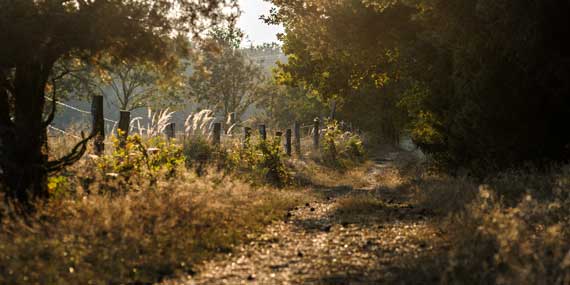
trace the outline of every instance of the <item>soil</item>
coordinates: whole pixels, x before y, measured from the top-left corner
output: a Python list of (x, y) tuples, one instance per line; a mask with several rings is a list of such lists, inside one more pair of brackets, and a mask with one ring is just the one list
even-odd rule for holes
[[(427, 210), (415, 207), (412, 190), (399, 187), (391, 188), (381, 182), (383, 176), (398, 167), (397, 163), (406, 153), (393, 152), (374, 159), (375, 163), (367, 173), (369, 182), (367, 187), (354, 188), (350, 185), (323, 190), (323, 199), (302, 205), (290, 211), (284, 219), (273, 223), (262, 234), (251, 237), (251, 242), (240, 246), (232, 252), (208, 261), (197, 268), (197, 274), (167, 284), (372, 284), (421, 284), (438, 283), (442, 281), (429, 269), (446, 247), (445, 235), (440, 231), (434, 218)], [(346, 208), (345, 200), (355, 198), (366, 207), (366, 200), (374, 201), (380, 206), (363, 209)]]

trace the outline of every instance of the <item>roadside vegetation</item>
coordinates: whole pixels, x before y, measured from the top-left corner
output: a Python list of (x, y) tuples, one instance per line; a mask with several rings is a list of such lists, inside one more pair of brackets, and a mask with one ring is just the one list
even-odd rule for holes
[[(393, 221), (424, 220), (435, 229), (437, 236), (420, 236), (423, 247), (429, 249), (427, 258), (416, 259), (393, 265), (403, 267), (402, 272), (395, 271), (398, 280), (406, 284), (568, 284), (570, 280), (570, 219), (570, 170), (568, 165), (553, 166), (546, 172), (531, 168), (501, 172), (482, 181), (471, 177), (452, 176), (428, 169), (429, 164), (419, 162), (408, 154), (404, 154), (394, 162), (397, 166), (378, 175), (378, 193), (352, 196), (340, 199), (337, 212), (339, 221), (347, 223), (359, 223), (388, 226)], [(443, 245), (438, 245), (434, 240), (443, 240)], [(403, 232), (407, 231), (406, 226), (400, 226)]]
[[(296, 169), (301, 160), (287, 157), (276, 139), (264, 141), (253, 136), (245, 149), (239, 141), (217, 147), (211, 145), (207, 137), (197, 134), (180, 142), (176, 140), (169, 141), (162, 137), (129, 136), (123, 146), (118, 138), (108, 139), (115, 145), (102, 156), (88, 155), (70, 168), (49, 177), (48, 182), (50, 200), (35, 207), (39, 210), (22, 218), (7, 205), (0, 211), (0, 284), (98, 284), (121, 283), (152, 283), (179, 275), (193, 274), (195, 265), (220, 253), (231, 252), (235, 246), (246, 241), (273, 221), (283, 219), (291, 209), (315, 199), (319, 194), (308, 190), (319, 181), (309, 176), (301, 183), (293, 177), (306, 169)], [(320, 174), (333, 182), (342, 170), (330, 168), (312, 160), (303, 160), (307, 168), (329, 169), (327, 174)], [(65, 140), (53, 140), (53, 156), (62, 155), (55, 152), (70, 147)]]
[(417, 180), (411, 185), (417, 192), (419, 205), (431, 210), (440, 218), (440, 222), (449, 240), (449, 251), (437, 271), (443, 283), (536, 284), (568, 284), (570, 280), (570, 227), (570, 174), (568, 166), (554, 166), (547, 172), (530, 169), (503, 172), (489, 177), (481, 183), (467, 177), (461, 178), (428, 175)]
[[(146, 284), (193, 273), (201, 262), (236, 249), (281, 219), (296, 219), (298, 225), (279, 224), (291, 231), (306, 222), (296, 236), (329, 239), (335, 231), (346, 240), (352, 238), (345, 225), (364, 233), (358, 243), (344, 244), (343, 252), (360, 251), (354, 262), (372, 252), (379, 264), (366, 267), (381, 275), (376, 281), (401, 275), (400, 283), (453, 284), (570, 284), (570, 132), (567, 127), (570, 116), (570, 45), (564, 39), (570, 26), (570, 1), (448, 0), (265, 0), (276, 6), (260, 19), (284, 27), (279, 44), (244, 47), (244, 33), (235, 26), (240, 14), (238, 0), (85, 1), (55, 0), (0, 1), (0, 284)], [(302, 151), (284, 154), (283, 130), (295, 131), (295, 138), (302, 137)], [(74, 124), (56, 128), (63, 107), (91, 120), (82, 122), (70, 116), (60, 121)], [(338, 259), (324, 246), (316, 251), (334, 264)], [(382, 259), (382, 246), (389, 245), (391, 260)], [(66, 103), (93, 104), (91, 112)], [(315, 273), (330, 274), (328, 265)], [(263, 62), (268, 58), (282, 58), (280, 62)], [(148, 108), (147, 118), (140, 116), (142, 108)], [(402, 151), (403, 142), (408, 141), (409, 151)], [(353, 271), (363, 268), (349, 264)]]

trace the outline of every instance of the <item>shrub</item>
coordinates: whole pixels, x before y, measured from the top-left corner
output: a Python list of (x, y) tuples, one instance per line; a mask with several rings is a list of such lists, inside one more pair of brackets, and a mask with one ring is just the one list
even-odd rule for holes
[(489, 187), (481, 187), (479, 195), (467, 208), (464, 212), (451, 218), (450, 232), (454, 234), (454, 246), (449, 257), (448, 267), (445, 271), (445, 278), (451, 282), (498, 284), (568, 284), (570, 280), (570, 246), (567, 242), (570, 238), (569, 223), (567, 218), (570, 214), (570, 200), (556, 198), (547, 202), (539, 202), (530, 195), (526, 195), (515, 207), (503, 207), (499, 197)]
[(240, 145), (236, 145), (228, 151), (228, 161), (230, 168), (241, 173), (248, 175), (252, 181), (261, 181), (278, 186), (283, 186), (289, 182), (289, 175), (283, 162), (282, 158), (284, 154), (279, 144), (279, 140), (270, 138), (267, 140), (263, 140), (259, 139), (250, 139), (245, 148)]
[(207, 137), (200, 135), (191, 135), (184, 140), (183, 147), (183, 153), (186, 159), (186, 166), (194, 168), (199, 175), (203, 174), (206, 167), (207, 167), (208, 163), (215, 159), (220, 152), (208, 141)]
[(451, 248), (439, 274), (443, 277), (443, 284), (568, 284), (570, 280), (570, 219), (570, 166), (554, 169), (548, 174), (530, 170), (508, 171), (489, 178), (481, 185), (467, 178), (433, 177), (425, 177), (415, 182), (418, 191), (425, 192), (420, 196), (420, 202), (439, 214), (448, 215), (444, 220), (444, 227), (448, 235)]
[(341, 129), (337, 121), (333, 120), (327, 122), (324, 134), (324, 140), (322, 148), (321, 155), (324, 163), (329, 166), (343, 168), (350, 164), (363, 162), (365, 158), (365, 154), (363, 144), (361, 139), (358, 135), (348, 131), (344, 132)]
[(114, 138), (114, 151), (109, 155), (102, 156), (98, 163), (98, 168), (108, 175), (117, 176), (127, 179), (138, 177), (150, 178), (152, 180), (156, 179), (158, 175), (164, 175), (168, 177), (174, 176), (177, 169), (184, 164), (185, 159), (183, 155), (182, 148), (176, 144), (168, 142), (164, 139), (160, 137), (154, 137), (143, 141), (139, 135), (128, 136), (124, 144), (118, 139)]
[(177, 274), (185, 275), (192, 272), (196, 264), (220, 252), (227, 252), (236, 244), (246, 240), (248, 235), (260, 230), (271, 221), (284, 216), (287, 210), (300, 203), (306, 202), (302, 192), (279, 192), (278, 196), (273, 189), (265, 187), (253, 187), (230, 177), (213, 174), (200, 178), (189, 172), (182, 172), (173, 180), (161, 180), (153, 185), (143, 179), (129, 185), (128, 191), (121, 191), (122, 195), (105, 195), (109, 182), (98, 179), (90, 185), (91, 193), (54, 200), (38, 208), (38, 211), (24, 220), (7, 214), (0, 222), (0, 284), (153, 284), (164, 278)]

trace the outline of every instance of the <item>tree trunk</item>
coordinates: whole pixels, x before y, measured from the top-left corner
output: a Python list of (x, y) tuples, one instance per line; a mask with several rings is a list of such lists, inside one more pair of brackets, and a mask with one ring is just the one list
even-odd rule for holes
[(6, 145), (9, 144), (9, 139), (13, 137), (13, 125), (10, 118), (10, 104), (7, 90), (0, 86), (0, 191), (4, 190), (2, 187), (6, 186), (7, 182), (5, 180), (5, 170), (7, 167), (6, 163), (7, 161), (6, 155), (9, 153), (6, 148)]
[(43, 113), (45, 101), (44, 93), (45, 85), (51, 67), (39, 64), (25, 64), (17, 67), (14, 88), (15, 103), (13, 128), (11, 132), (0, 132), (4, 151), (2, 180), (7, 186), (7, 198), (17, 201), (24, 207), (29, 207), (34, 200), (47, 198), (49, 195), (47, 187), (47, 179), (48, 175), (46, 166), (48, 158), (46, 153), (42, 151), (46, 132), (43, 123)]

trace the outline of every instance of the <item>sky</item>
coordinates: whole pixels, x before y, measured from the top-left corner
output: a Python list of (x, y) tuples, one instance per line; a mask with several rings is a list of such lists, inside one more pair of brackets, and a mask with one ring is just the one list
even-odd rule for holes
[(256, 45), (264, 43), (278, 42), (276, 34), (283, 31), (282, 27), (271, 25), (267, 25), (258, 18), (262, 15), (267, 15), (272, 5), (269, 3), (262, 0), (239, 0), (240, 7), (243, 12), (238, 22), (238, 26), (246, 33), (246, 39), (243, 45), (249, 46), (250, 42)]

